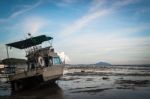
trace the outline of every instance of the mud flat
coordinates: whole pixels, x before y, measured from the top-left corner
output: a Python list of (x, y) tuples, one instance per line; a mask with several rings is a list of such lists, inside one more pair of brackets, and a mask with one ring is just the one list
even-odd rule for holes
[[(139, 69), (138, 70), (137, 66), (135, 70), (132, 66), (132, 71), (134, 71), (135, 72), (131, 72), (131, 70), (127, 70), (122, 67), (120, 67), (124, 69), (119, 69), (120, 70), (115, 73), (116, 69), (116, 67), (114, 71), (113, 68), (112, 68), (100, 70), (101, 69), (95, 70), (90, 70), (86, 71), (82, 71), (74, 69), (74, 73), (73, 70), (69, 71), (67, 71), (61, 79), (56, 82), (56, 84), (52, 85), (48, 85), (37, 87), (32, 89), (14, 93), (11, 92), (9, 86), (5, 85), (6, 86), (0, 86), (0, 99), (149, 99), (150, 95), (150, 80), (149, 69), (143, 69), (143, 67)], [(93, 72), (95, 71), (100, 71), (98, 72)]]

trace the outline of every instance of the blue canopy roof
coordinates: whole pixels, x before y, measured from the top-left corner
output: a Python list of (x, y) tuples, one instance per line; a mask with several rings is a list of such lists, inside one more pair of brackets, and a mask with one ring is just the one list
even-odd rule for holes
[(32, 46), (38, 45), (45, 41), (47, 41), (53, 39), (52, 37), (49, 37), (45, 35), (39, 35), (41, 36), (32, 37), (25, 40), (20, 41), (7, 44), (5, 45), (13, 47), (20, 49), (24, 49)]

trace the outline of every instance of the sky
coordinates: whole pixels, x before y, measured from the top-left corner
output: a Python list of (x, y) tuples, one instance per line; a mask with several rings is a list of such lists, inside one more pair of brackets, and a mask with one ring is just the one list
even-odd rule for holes
[[(31, 33), (33, 37), (34, 36), (45, 34), (54, 38), (53, 42), (53, 46), (55, 49), (55, 51), (62, 55), (66, 55), (67, 63), (74, 64), (89, 64), (96, 63), (100, 61), (108, 62), (112, 64), (150, 64), (150, 0), (0, 0), (0, 59), (6, 58), (5, 44), (16, 41), (25, 39), (27, 37), (27, 33)], [(13, 49), (9, 50), (10, 54), (10, 57), (24, 57), (24, 50)]]

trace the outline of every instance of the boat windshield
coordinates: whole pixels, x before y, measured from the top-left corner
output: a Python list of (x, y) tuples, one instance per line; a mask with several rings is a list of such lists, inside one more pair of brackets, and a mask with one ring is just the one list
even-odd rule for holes
[(53, 63), (54, 65), (58, 65), (62, 63), (59, 57), (53, 57)]

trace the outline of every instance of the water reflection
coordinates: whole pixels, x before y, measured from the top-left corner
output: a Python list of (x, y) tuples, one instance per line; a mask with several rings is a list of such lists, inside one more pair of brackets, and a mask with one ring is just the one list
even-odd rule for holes
[(57, 85), (59, 84), (52, 84), (54, 85), (49, 85), (41, 86), (41, 87), (30, 90), (23, 91), (19, 92), (14, 92), (16, 93), (13, 92), (11, 96), (10, 95), (11, 99), (13, 99), (20, 98), (18, 99), (22, 98), (20, 99), (64, 99), (63, 90)]

